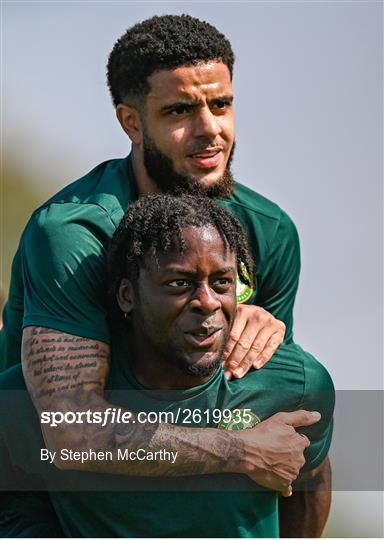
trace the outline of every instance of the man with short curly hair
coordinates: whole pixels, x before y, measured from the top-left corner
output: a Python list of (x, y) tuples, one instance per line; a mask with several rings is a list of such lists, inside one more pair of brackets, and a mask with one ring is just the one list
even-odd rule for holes
[[(168, 15), (149, 19), (130, 28), (115, 45), (108, 63), (108, 82), (120, 124), (131, 140), (133, 152), (126, 158), (102, 163), (83, 178), (64, 189), (37, 210), (26, 227), (14, 262), (9, 300), (5, 309), (4, 324), (1, 339), (3, 367), (19, 362), (21, 354), (26, 381), (38, 412), (63, 401), (75, 409), (83, 402), (92, 402), (105, 409), (109, 406), (102, 394), (108, 374), (111, 339), (106, 316), (104, 292), (104, 264), (106, 247), (127, 206), (141, 195), (163, 191), (173, 193), (191, 192), (221, 198), (220, 202), (240, 219), (246, 231), (258, 266), (252, 287), (238, 281), (238, 310), (224, 357), (227, 376), (241, 377), (252, 367), (259, 368), (267, 362), (282, 341), (292, 342), (292, 311), (298, 284), (300, 261), (297, 233), (292, 221), (278, 206), (240, 184), (234, 183), (230, 168), (234, 145), (234, 129), (232, 75), (234, 56), (228, 40), (210, 24), (186, 15)], [(305, 534), (315, 535), (322, 531), (329, 508), (329, 500), (323, 491), (310, 505), (310, 525)], [(48, 428), (43, 432), (49, 448), (57, 448), (75, 439), (91, 445), (94, 433), (82, 438), (80, 430), (69, 426), (59, 434)], [(218, 457), (213, 458), (204, 444), (204, 435), (196, 449), (198, 459), (208, 469)], [(169, 439), (177, 446), (182, 447), (188, 434), (170, 428)], [(53, 370), (65, 370), (68, 384), (46, 374)], [(131, 427), (125, 434), (127, 443), (133, 444), (139, 427)], [(107, 449), (111, 441), (106, 431), (103, 443)], [(84, 464), (84, 470), (92, 471), (94, 466), (91, 462)], [(155, 438), (158, 426), (150, 426), (151, 436)], [(157, 474), (169, 474), (160, 463)], [(301, 503), (299, 494), (295, 509), (308, 502)], [(299, 526), (292, 535), (304, 534)], [(80, 362), (85, 354), (88, 362)]]
[(117, 40), (110, 54), (107, 67), (108, 85), (115, 107), (124, 102), (144, 106), (144, 99), (151, 89), (148, 79), (155, 71), (170, 70), (183, 65), (195, 65), (212, 60), (221, 61), (227, 66), (232, 77), (235, 58), (231, 45), (227, 38), (213, 26), (206, 22), (187, 15), (167, 15), (165, 16), (155, 16), (139, 23), (128, 29), (126, 33)]
[[(152, 136), (149, 124), (149, 104), (147, 100), (151, 99), (154, 89), (150, 79), (158, 73), (175, 70), (181, 66), (196, 67), (197, 71), (204, 70), (209, 66), (225, 66), (232, 81), (234, 55), (230, 43), (217, 29), (206, 22), (193, 18), (187, 15), (171, 16), (154, 17), (136, 25), (125, 33), (116, 43), (110, 55), (107, 70), (108, 85), (120, 122), (129, 135), (125, 106), (129, 106), (139, 112), (143, 132), (142, 151), (145, 170), (158, 189), (166, 193), (201, 192), (209, 196), (222, 198), (232, 194), (234, 187), (233, 178), (230, 167), (234, 149), (233, 133), (228, 133), (229, 139), (221, 142), (220, 149), (221, 164), (213, 164), (216, 174), (207, 174), (192, 168), (177, 170), (170, 155), (161, 151)], [(169, 115), (180, 115), (183, 109), (192, 111), (192, 104), (187, 102), (167, 103), (171, 96), (165, 92), (161, 113)], [(205, 142), (206, 133), (203, 131), (201, 135), (189, 140), (185, 150), (191, 157), (198, 154)], [(214, 105), (218, 109), (224, 111), (231, 108), (233, 97), (232, 89), (228, 85), (227, 90)], [(210, 168), (208, 163), (205, 168)]]

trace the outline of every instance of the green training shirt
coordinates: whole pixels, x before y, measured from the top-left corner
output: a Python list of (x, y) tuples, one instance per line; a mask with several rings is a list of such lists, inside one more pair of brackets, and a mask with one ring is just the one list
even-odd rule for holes
[[(246, 475), (222, 474), (168, 478), (148, 478), (62, 471), (40, 459), (40, 448), (44, 448), (39, 422), (27, 393), (23, 391), (24, 406), (13, 402), (22, 399), (9, 389), (25, 389), (20, 366), (15, 366), (0, 376), (0, 413), (3, 419), (0, 430), (0, 456), (7, 456), (0, 460), (0, 489), (16, 487), (11, 478), (14, 470), (27, 472), (34, 481), (43, 479), (50, 488), (52, 501), (65, 536), (79, 537), (278, 537), (277, 494), (254, 484)], [(122, 356), (113, 359), (108, 387), (114, 404), (125, 406), (135, 404), (134, 410), (150, 412), (173, 412), (178, 423), (189, 427), (207, 426), (227, 429), (232, 422), (216, 422), (203, 411), (230, 410), (236, 416), (235, 409), (251, 410), (251, 426), (279, 411), (291, 411), (301, 408), (321, 411), (321, 422), (303, 430), (311, 440), (311, 446), (305, 451), (306, 463), (303, 470), (310, 470), (318, 466), (326, 457), (331, 440), (334, 393), (332, 382), (326, 370), (310, 355), (294, 344), (282, 345), (267, 365), (261, 371), (251, 371), (245, 378), (227, 382), (221, 368), (209, 382), (192, 388), (170, 391), (150, 391), (139, 384), (130, 370), (126, 359)], [(188, 413), (184, 411), (201, 411), (203, 416), (190, 425), (185, 423)], [(231, 424), (244, 429), (244, 423)], [(19, 445), (22, 432), (24, 444)], [(24, 481), (23, 488), (29, 485)]]
[[(104, 162), (82, 178), (66, 187), (34, 212), (22, 236), (19, 247), (14, 259), (8, 302), (4, 310), (4, 327), (0, 334), (0, 370), (20, 362), (22, 328), (28, 326), (42, 326), (79, 336), (109, 343), (110, 337), (106, 317), (104, 293), (104, 264), (106, 248), (128, 205), (137, 198), (136, 186), (130, 156), (126, 158)], [(275, 204), (237, 182), (233, 196), (220, 202), (240, 219), (249, 238), (255, 263), (255, 289), (238, 285), (238, 301), (254, 303), (263, 307), (287, 325), (286, 342), (292, 341), (292, 312), (299, 279), (300, 259), (298, 236), (294, 225), (288, 216)]]

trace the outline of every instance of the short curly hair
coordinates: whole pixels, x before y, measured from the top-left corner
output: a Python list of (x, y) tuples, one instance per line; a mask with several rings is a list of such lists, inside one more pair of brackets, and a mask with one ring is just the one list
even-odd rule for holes
[(107, 255), (107, 293), (110, 312), (116, 321), (116, 296), (122, 279), (126, 278), (134, 283), (138, 278), (141, 266), (143, 267), (145, 255), (152, 252), (156, 258), (160, 253), (166, 253), (173, 249), (179, 249), (182, 254), (185, 248), (182, 229), (189, 226), (199, 227), (211, 225), (216, 229), (223, 240), (225, 247), (231, 250), (236, 254), (238, 275), (244, 283), (251, 285), (254, 265), (250, 252), (247, 238), (241, 224), (236, 217), (223, 207), (207, 197), (188, 195), (176, 196), (164, 194), (157, 194), (142, 197), (130, 205), (112, 238)]
[(227, 38), (213, 26), (206, 22), (184, 14), (182, 15), (171, 15), (155, 16), (137, 24), (130, 28), (126, 32), (115, 44), (109, 58), (107, 68), (107, 75), (108, 85), (114, 105), (126, 102), (143, 98), (150, 90), (148, 77), (157, 71), (171, 69), (182, 66), (187, 66), (214, 60), (223, 62), (228, 68), (232, 79), (234, 59), (234, 54), (230, 43)]

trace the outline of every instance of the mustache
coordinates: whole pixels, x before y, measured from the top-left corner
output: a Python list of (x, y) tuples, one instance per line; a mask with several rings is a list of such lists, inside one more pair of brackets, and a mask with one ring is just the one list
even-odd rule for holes
[(223, 150), (223, 144), (219, 142), (203, 143), (198, 143), (198, 142), (193, 144), (189, 149), (188, 147), (187, 155), (191, 154), (196, 153), (203, 151), (210, 150)]

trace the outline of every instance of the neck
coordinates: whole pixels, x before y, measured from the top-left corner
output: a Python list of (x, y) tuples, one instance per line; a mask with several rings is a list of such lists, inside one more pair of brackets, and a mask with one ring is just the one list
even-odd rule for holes
[(152, 194), (160, 193), (160, 190), (156, 184), (149, 176), (145, 167), (142, 151), (140, 151), (140, 147), (132, 142), (132, 166), (136, 181), (138, 196), (142, 196)]

